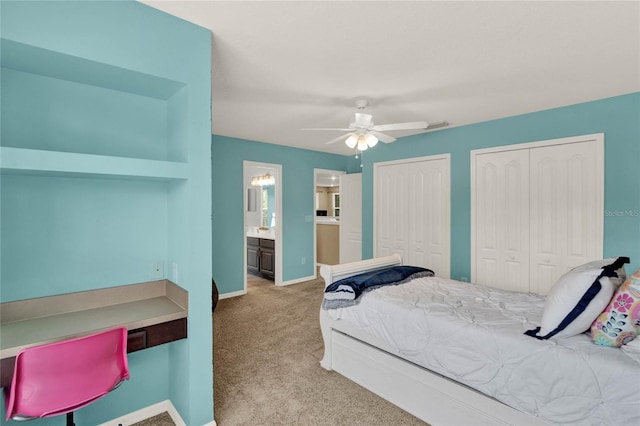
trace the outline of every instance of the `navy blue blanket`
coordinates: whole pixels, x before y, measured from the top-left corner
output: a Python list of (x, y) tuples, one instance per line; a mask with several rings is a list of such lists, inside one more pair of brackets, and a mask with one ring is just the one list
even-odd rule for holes
[(387, 285), (396, 285), (407, 282), (415, 278), (429, 276), (434, 276), (434, 271), (425, 268), (412, 266), (393, 266), (356, 275), (343, 279), (329, 285), (325, 290), (323, 305), (323, 309), (333, 309), (341, 307), (353, 306), (358, 303), (362, 294), (371, 290)]

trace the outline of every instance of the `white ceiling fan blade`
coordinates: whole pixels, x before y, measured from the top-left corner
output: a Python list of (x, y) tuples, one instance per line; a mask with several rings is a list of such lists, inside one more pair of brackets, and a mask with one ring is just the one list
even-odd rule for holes
[(379, 140), (385, 143), (390, 143), (395, 141), (397, 139), (395, 138), (390, 136), (376, 131), (369, 132)]
[(350, 131), (353, 129), (345, 128), (304, 128), (300, 130), (309, 130), (314, 131), (321, 130), (340, 131)]
[(373, 123), (373, 116), (369, 114), (361, 113), (355, 113), (355, 120), (354, 124), (360, 127), (364, 127), (365, 128), (369, 126)]
[(381, 131), (406, 130), (413, 130), (422, 129), (422, 130), (426, 129), (429, 125), (426, 121), (418, 121), (416, 122), (411, 122), (390, 124), (373, 126), (372, 130)]
[(349, 136), (353, 134), (354, 133), (348, 133), (340, 136), (325, 143), (328, 144), (326, 145), (335, 143), (345, 139)]

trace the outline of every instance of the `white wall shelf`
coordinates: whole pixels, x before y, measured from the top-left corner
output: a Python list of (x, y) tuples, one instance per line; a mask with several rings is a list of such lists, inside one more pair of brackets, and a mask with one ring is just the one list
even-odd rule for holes
[(3, 174), (22, 174), (56, 176), (95, 177), (116, 177), (137, 179), (170, 180), (183, 180), (188, 178), (188, 164), (186, 163), (88, 154), (7, 147), (0, 147), (0, 168)]

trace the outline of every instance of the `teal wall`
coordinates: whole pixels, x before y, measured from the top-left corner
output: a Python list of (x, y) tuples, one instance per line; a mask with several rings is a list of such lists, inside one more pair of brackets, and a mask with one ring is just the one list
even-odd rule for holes
[[(235, 292), (243, 290), (244, 253), (243, 202), (243, 160), (278, 164), (282, 164), (283, 248), (283, 281), (289, 281), (314, 275), (313, 240), (315, 190), (314, 185), (314, 168), (346, 170), (348, 157), (245, 140), (213, 135), (212, 139), (213, 223), (213, 276), (221, 294)], [(306, 258), (306, 263), (302, 264), (302, 258)]]
[(147, 281), (152, 279), (149, 266), (155, 260), (167, 258), (167, 235), (156, 230), (167, 229), (167, 210), (166, 187), (152, 182), (108, 180), (37, 176), (3, 175), (0, 181), (2, 193), (1, 215), (2, 225), (1, 251), (2, 255), (1, 286), (2, 302), (47, 296), (85, 290)]
[[(470, 151), (475, 149), (598, 133), (605, 133), (605, 200), (604, 257), (625, 255), (631, 257), (631, 264), (626, 268), (634, 272), (640, 265), (640, 179), (637, 174), (640, 161), (640, 92), (621, 96), (470, 125), (436, 131), (400, 139), (391, 145), (379, 144), (373, 149), (366, 151), (363, 160), (363, 258), (371, 258), (373, 253), (373, 163), (377, 162), (447, 153), (451, 154), (451, 278), (470, 277)], [(354, 169), (360, 166), (352, 157), (348, 168)]]
[[(188, 179), (171, 183), (121, 178), (106, 179), (83, 176), (1, 175), (0, 298), (2, 302), (148, 281), (153, 279), (151, 266), (154, 261), (165, 260), (165, 276), (169, 277), (171, 261), (180, 266), (178, 284), (190, 292), (188, 339), (130, 354), (131, 379), (101, 400), (77, 412), (77, 424), (98, 424), (170, 398), (187, 424), (200, 426), (213, 420), (211, 290), (211, 161), (211, 32), (135, 1), (1, 1), (0, 32), (2, 40), (2, 146), (188, 162)], [(62, 424), (64, 417), (31, 421), (35, 425)]]

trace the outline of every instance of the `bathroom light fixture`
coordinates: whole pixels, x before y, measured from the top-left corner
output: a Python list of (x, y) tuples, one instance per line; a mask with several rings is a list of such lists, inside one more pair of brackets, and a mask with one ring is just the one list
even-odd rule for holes
[(268, 173), (264, 175), (256, 176), (252, 177), (251, 181), (251, 185), (254, 186), (268, 186), (273, 185), (275, 184), (275, 180), (274, 176), (269, 173)]

